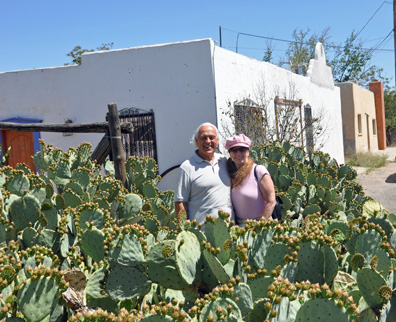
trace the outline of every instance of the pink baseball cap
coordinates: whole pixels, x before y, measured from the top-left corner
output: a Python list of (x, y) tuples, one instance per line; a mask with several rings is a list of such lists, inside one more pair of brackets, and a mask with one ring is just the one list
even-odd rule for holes
[(228, 151), (229, 150), (234, 147), (243, 147), (250, 148), (251, 144), (251, 140), (245, 135), (244, 134), (240, 134), (227, 138), (226, 141), (225, 147)]

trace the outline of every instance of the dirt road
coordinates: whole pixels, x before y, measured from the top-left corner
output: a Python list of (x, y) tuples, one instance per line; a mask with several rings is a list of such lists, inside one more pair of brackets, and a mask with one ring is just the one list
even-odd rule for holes
[(380, 151), (380, 153), (384, 153), (388, 155), (388, 158), (386, 166), (377, 169), (366, 174), (366, 169), (362, 168), (355, 168), (358, 172), (357, 181), (363, 188), (366, 195), (371, 197), (378, 202), (381, 203), (384, 208), (391, 212), (396, 214), (396, 147), (389, 147), (384, 151)]

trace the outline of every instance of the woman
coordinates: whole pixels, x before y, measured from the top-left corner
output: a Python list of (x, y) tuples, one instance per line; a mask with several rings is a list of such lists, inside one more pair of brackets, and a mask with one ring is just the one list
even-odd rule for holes
[(255, 164), (253, 160), (249, 155), (249, 151), (251, 144), (251, 140), (243, 134), (227, 138), (225, 146), (230, 155), (228, 162), (228, 169), (232, 182), (232, 188), (231, 197), (233, 206), (235, 211), (237, 224), (242, 227), (247, 219), (254, 219), (258, 220), (262, 218), (266, 220), (270, 218), (276, 203), (276, 196), (274, 186), (268, 170), (264, 166)]

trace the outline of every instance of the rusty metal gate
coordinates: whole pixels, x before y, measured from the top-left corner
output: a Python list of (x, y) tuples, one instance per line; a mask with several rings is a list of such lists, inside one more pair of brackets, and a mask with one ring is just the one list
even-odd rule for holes
[(129, 156), (142, 157), (151, 157), (158, 163), (157, 156), (155, 125), (154, 114), (153, 110), (148, 111), (137, 108), (126, 108), (119, 111), (120, 122), (131, 122), (133, 125), (133, 133), (122, 134), (122, 143), (124, 148), (126, 160)]

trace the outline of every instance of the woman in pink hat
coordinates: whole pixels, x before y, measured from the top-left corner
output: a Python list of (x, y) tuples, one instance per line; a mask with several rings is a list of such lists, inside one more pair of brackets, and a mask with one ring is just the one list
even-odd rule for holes
[(228, 169), (232, 182), (232, 188), (231, 197), (233, 206), (235, 211), (237, 224), (242, 227), (247, 219), (253, 219), (258, 220), (262, 218), (266, 220), (270, 218), (276, 203), (276, 196), (273, 182), (268, 171), (264, 165), (256, 165), (253, 160), (249, 155), (249, 150), (251, 146), (251, 140), (243, 134), (227, 138), (225, 146), (231, 156), (228, 162)]

